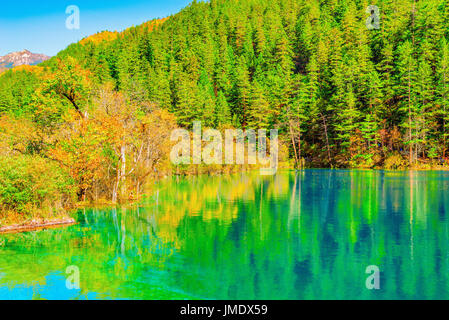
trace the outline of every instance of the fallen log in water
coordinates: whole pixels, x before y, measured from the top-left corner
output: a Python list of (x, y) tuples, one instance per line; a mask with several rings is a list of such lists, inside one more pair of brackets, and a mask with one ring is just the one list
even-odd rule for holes
[(0, 234), (5, 233), (11, 233), (26, 232), (39, 230), (59, 227), (68, 226), (76, 224), (75, 219), (71, 218), (67, 218), (62, 220), (46, 221), (33, 221), (29, 223), (24, 224), (20, 224), (0, 227)]

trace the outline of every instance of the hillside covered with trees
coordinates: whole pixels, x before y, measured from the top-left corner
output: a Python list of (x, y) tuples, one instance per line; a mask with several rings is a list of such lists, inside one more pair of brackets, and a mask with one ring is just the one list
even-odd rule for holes
[[(175, 126), (190, 127), (194, 120), (201, 120), (206, 128), (278, 128), (293, 163), (310, 167), (334, 167), (397, 168), (448, 165), (449, 127), (449, 0), (379, 0), (371, 2), (363, 0), (212, 0), (208, 2), (194, 2), (176, 15), (131, 28), (121, 33), (100, 33), (71, 46), (40, 66), (15, 69), (0, 75), (0, 153), (2, 157), (42, 158), (66, 172), (67, 179), (57, 176), (66, 193), (68, 181), (79, 199), (103, 194), (114, 201), (131, 186), (134, 191), (160, 166), (168, 169), (167, 153), (169, 133)], [(371, 30), (366, 25), (369, 4), (379, 7), (380, 28)], [(13, 188), (0, 182), (0, 199), (14, 196)], [(11, 207), (2, 199), (1, 207)]]

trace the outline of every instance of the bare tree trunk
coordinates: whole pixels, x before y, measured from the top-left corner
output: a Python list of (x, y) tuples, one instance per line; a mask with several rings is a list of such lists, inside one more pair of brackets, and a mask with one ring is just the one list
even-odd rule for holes
[[(418, 162), (418, 143), (415, 143), (415, 157), (414, 159), (416, 165)], [(415, 121), (416, 125), (415, 126), (415, 138), (418, 138), (418, 121)]]
[(332, 166), (331, 159), (330, 148), (328, 134), (327, 125), (326, 120), (323, 114), (321, 114), (321, 115), (323, 122), (324, 129), (325, 133), (326, 142), (328, 157), (328, 161), (330, 166)]
[(120, 184), (122, 181), (122, 189), (123, 187), (123, 181), (124, 177), (123, 173), (126, 168), (123, 164), (124, 147), (122, 146), (120, 149), (121, 154), (120, 155), (119, 161), (116, 168), (116, 180), (113, 188), (112, 201), (112, 202), (116, 203), (118, 199), (118, 194), (120, 190)]
[[(410, 165), (412, 164), (413, 160), (413, 156), (412, 135), (412, 129), (411, 120), (412, 122), (411, 115), (411, 67), (409, 64), (409, 84), (408, 88), (409, 102), (409, 134), (410, 144), (409, 148), (410, 156)], [(415, 45), (415, 38), (414, 34), (415, 20), (415, 0), (413, 1), (412, 16), (412, 47), (414, 51)]]
[(299, 121), (298, 126), (298, 131), (299, 129), (298, 136), (298, 156), (300, 163), (300, 169), (303, 169), (303, 166), (301, 154), (301, 124)]
[(416, 4), (416, 0), (413, 1), (412, 16), (412, 41), (413, 47), (414, 49), (415, 41), (415, 36), (414, 32), (415, 22), (415, 18)]
[(121, 170), (120, 174), (121, 182), (121, 191), (120, 189), (121, 194), (124, 194), (126, 185), (125, 186), (126, 182), (125, 180), (126, 178), (126, 148), (125, 146), (121, 146), (120, 153), (121, 151)]
[(408, 87), (408, 102), (409, 110), (408, 115), (409, 119), (409, 164), (412, 165), (413, 161), (413, 154), (412, 135), (412, 125), (411, 106), (411, 66), (409, 66), (409, 70)]
[(444, 72), (443, 79), (443, 85), (444, 83), (443, 90), (444, 94), (443, 99), (443, 159), (447, 158), (446, 157), (446, 72)]
[(118, 199), (118, 190), (120, 182), (120, 172), (118, 167), (117, 166), (117, 171), (115, 184), (114, 184), (113, 188), (112, 201), (114, 203), (116, 203)]
[(297, 151), (296, 146), (295, 139), (293, 131), (293, 127), (290, 120), (289, 121), (289, 130), (293, 147), (295, 156), (295, 160), (296, 166), (297, 168), (299, 164), (299, 160)]

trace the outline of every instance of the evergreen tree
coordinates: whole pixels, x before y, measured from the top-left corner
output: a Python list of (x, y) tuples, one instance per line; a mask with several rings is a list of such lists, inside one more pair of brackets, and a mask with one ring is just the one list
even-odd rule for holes
[[(368, 30), (365, 26), (367, 1), (305, 0), (244, 0), (240, 1), (212, 0), (208, 2), (195, 1), (180, 12), (166, 19), (154, 20), (118, 33), (103, 32), (71, 45), (41, 66), (5, 72), (0, 75), (0, 113), (26, 117), (40, 123), (57, 123), (72, 103), (61, 94), (69, 96), (83, 115), (90, 107), (89, 95), (104, 84), (112, 81), (114, 89), (123, 93), (146, 110), (162, 108), (174, 114), (181, 126), (190, 127), (193, 120), (200, 120), (209, 126), (227, 126), (265, 128), (279, 128), (283, 141), (288, 141), (289, 152), (300, 166), (302, 157), (307, 157), (310, 166), (351, 165), (369, 166), (382, 165), (397, 150), (413, 167), (422, 158), (435, 162), (438, 156), (447, 157), (449, 112), (447, 99), (449, 7), (447, 0), (405, 1), (381, 0), (377, 5), (380, 9), (380, 29)], [(67, 70), (68, 77), (63, 78), (64, 63), (89, 76), (91, 90), (78, 96), (70, 88), (85, 90), (77, 83), (85, 81)]]
[(448, 146), (447, 142), (448, 142), (449, 133), (447, 127), (449, 123), (449, 44), (444, 37), (441, 42), (441, 50), (439, 60), (438, 70), (437, 74), (438, 78), (438, 83), (437, 90), (439, 110), (438, 118), (441, 125), (440, 136), (440, 140), (442, 144), (442, 155), (445, 159)]
[(413, 44), (409, 41), (407, 41), (398, 48), (398, 61), (397, 65), (398, 69), (398, 93), (401, 99), (401, 110), (407, 116), (404, 117), (402, 125), (406, 130), (406, 138), (404, 142), (408, 149), (409, 153), (409, 160), (410, 164), (416, 163), (416, 154), (418, 139), (416, 132), (418, 126), (418, 122), (417, 118), (419, 114), (418, 106), (416, 100), (416, 95), (415, 91), (417, 80), (416, 62), (414, 56)]

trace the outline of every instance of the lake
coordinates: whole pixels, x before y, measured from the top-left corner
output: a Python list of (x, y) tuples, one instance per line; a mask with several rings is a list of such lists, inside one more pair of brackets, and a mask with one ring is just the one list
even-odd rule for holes
[[(349, 170), (306, 170), (299, 172), (281, 172), (274, 176), (261, 176), (257, 173), (227, 176), (174, 179), (156, 184), (154, 194), (137, 206), (125, 208), (79, 210), (75, 216), (79, 224), (65, 228), (0, 236), (0, 299), (449, 299), (449, 172), (400, 172)], [(367, 266), (378, 266), (380, 273), (380, 290), (370, 290), (366, 288)], [(68, 266), (76, 266), (80, 272), (80, 289), (67, 289), (66, 284)]]

